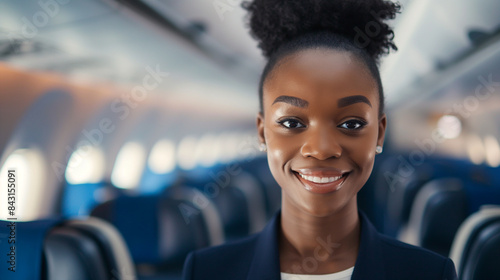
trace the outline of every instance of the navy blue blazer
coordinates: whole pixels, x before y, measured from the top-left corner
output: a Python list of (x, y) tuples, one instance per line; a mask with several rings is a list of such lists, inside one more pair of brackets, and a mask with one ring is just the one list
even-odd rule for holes
[[(199, 250), (189, 254), (184, 265), (183, 280), (227, 280), (281, 280), (278, 244), (278, 239), (280, 228), (280, 211), (278, 211), (266, 226), (262, 232), (252, 235), (241, 240)], [(448, 258), (443, 257), (431, 251), (404, 243), (378, 233), (364, 214), (360, 212), (360, 247), (351, 280), (382, 279), (397, 280), (431, 280), (436, 279), (445, 280), (453, 280), (457, 278), (453, 262)]]

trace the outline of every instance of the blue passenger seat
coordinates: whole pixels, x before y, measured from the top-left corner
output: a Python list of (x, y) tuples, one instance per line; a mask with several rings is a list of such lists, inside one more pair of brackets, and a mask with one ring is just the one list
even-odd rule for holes
[[(231, 240), (246, 236), (251, 233), (259, 231), (264, 227), (267, 221), (266, 208), (266, 195), (259, 181), (251, 174), (242, 170), (239, 165), (236, 174), (231, 174), (222, 171), (214, 172), (208, 177), (197, 178), (193, 176), (181, 178), (176, 185), (180, 185), (190, 187), (196, 189), (211, 200), (219, 213), (224, 231), (225, 240)], [(165, 189), (167, 193), (172, 186)]]
[[(16, 240), (16, 272), (12, 272), (5, 269), (0, 270), (0, 279), (30, 279), (57, 280), (61, 279), (88, 280), (106, 280), (110, 279), (123, 280), (136, 279), (135, 271), (127, 248), (121, 236), (114, 227), (106, 222), (96, 218), (91, 218), (84, 220), (65, 220), (58, 218), (44, 220), (15, 223), (15, 229), (5, 221), (0, 221), (0, 236), (13, 235), (9, 232), (4, 231), (14, 229)], [(1, 241), (0, 246), (3, 252), (6, 247), (12, 245)]]
[[(207, 208), (193, 200), (180, 190), (171, 197), (164, 195), (133, 196), (123, 195), (97, 206), (91, 214), (109, 221), (121, 232), (129, 248), (140, 279), (181, 279), (182, 266), (186, 256), (190, 251), (212, 245), (216, 242), (221, 242), (222, 236), (213, 236), (214, 232), (207, 225), (207, 215), (203, 213)], [(223, 231), (219, 228), (218, 232)]]
[(265, 207), (267, 219), (270, 219), (281, 206), (281, 188), (275, 180), (269, 168), (267, 157), (257, 157), (250, 161), (246, 161), (238, 163), (242, 169), (252, 175), (259, 185), (263, 190), (265, 198)]
[[(407, 225), (416, 196), (424, 185), (432, 180), (441, 178), (452, 177), (458, 178), (468, 183), (493, 186), (499, 182), (498, 176), (494, 175), (499, 172), (495, 169), (483, 165), (479, 166), (467, 161), (436, 157), (428, 158), (424, 161), (417, 164), (413, 165), (401, 155), (392, 159), (392, 171), (384, 171), (393, 175), (386, 197), (378, 198), (380, 207), (385, 207), (383, 203), (387, 205), (385, 209), (383, 233), (396, 237), (400, 234), (399, 232)], [(468, 202), (470, 205), (469, 209), (476, 209), (485, 202), (488, 198), (481, 194), (482, 190), (488, 192), (488, 189), (482, 188), (477, 190), (467, 189), (467, 195), (471, 194)]]
[(423, 247), (434, 251), (444, 256), (448, 255), (452, 242), (458, 228), (468, 215), (468, 208), (467, 199), (463, 184), (461, 180), (456, 178), (441, 178), (429, 182), (422, 187), (417, 194), (413, 205), (408, 224), (403, 229), (400, 233), (399, 239), (409, 243)]
[(190, 209), (188, 205), (183, 205), (180, 209), (188, 219), (193, 215), (201, 215), (207, 228), (207, 232), (210, 246), (219, 245), (225, 241), (225, 237), (221, 218), (216, 206), (213, 202), (197, 189), (181, 185), (176, 185), (165, 189), (162, 195), (169, 199), (175, 199), (181, 201), (187, 201), (196, 206), (196, 209), (192, 208)]
[(494, 185), (480, 183), (470, 180), (455, 178), (442, 178), (431, 181), (423, 186), (418, 193), (412, 208), (410, 219), (408, 224), (400, 238), (404, 241), (432, 250), (445, 256), (448, 255), (453, 239), (461, 223), (471, 214), (479, 210), (482, 205), (491, 204), (500, 204), (500, 189)]
[(481, 210), (469, 217), (460, 227), (453, 243), (450, 255), (456, 266), (458, 275), (460, 280), (479, 280), (500, 279), (500, 205), (489, 205), (481, 208)]

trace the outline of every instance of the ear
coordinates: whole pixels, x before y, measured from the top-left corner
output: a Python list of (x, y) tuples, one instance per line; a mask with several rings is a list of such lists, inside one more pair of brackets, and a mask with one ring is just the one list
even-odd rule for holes
[(385, 113), (379, 118), (378, 134), (377, 143), (377, 145), (382, 146), (383, 146), (384, 141), (385, 137), (385, 133), (387, 124), (387, 119)]
[(266, 143), (264, 133), (264, 117), (261, 111), (257, 115), (256, 121), (257, 129), (258, 133), (259, 143)]

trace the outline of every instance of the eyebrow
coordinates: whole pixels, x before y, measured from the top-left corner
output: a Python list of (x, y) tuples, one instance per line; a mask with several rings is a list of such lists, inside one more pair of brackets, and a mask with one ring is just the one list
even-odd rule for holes
[(283, 95), (278, 97), (274, 100), (273, 104), (280, 102), (282, 102), (290, 104), (297, 107), (304, 108), (308, 106), (309, 104), (307, 101), (297, 97)]
[(356, 103), (360, 103), (360, 102), (368, 104), (371, 108), (372, 106), (369, 100), (365, 96), (359, 95), (352, 95), (354, 96), (349, 96), (342, 98), (338, 100), (338, 107), (345, 107)]

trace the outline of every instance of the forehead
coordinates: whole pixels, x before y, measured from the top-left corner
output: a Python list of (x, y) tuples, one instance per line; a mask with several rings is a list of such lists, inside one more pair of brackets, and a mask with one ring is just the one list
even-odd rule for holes
[(291, 95), (312, 101), (316, 99), (325, 101), (325, 98), (332, 99), (336, 99), (351, 95), (364, 95), (374, 104), (378, 104), (378, 88), (374, 78), (365, 64), (358, 58), (354, 55), (348, 52), (325, 49), (311, 49), (298, 52), (283, 58), (275, 67), (270, 74), (263, 86), (264, 100), (273, 99), (281, 95)]

